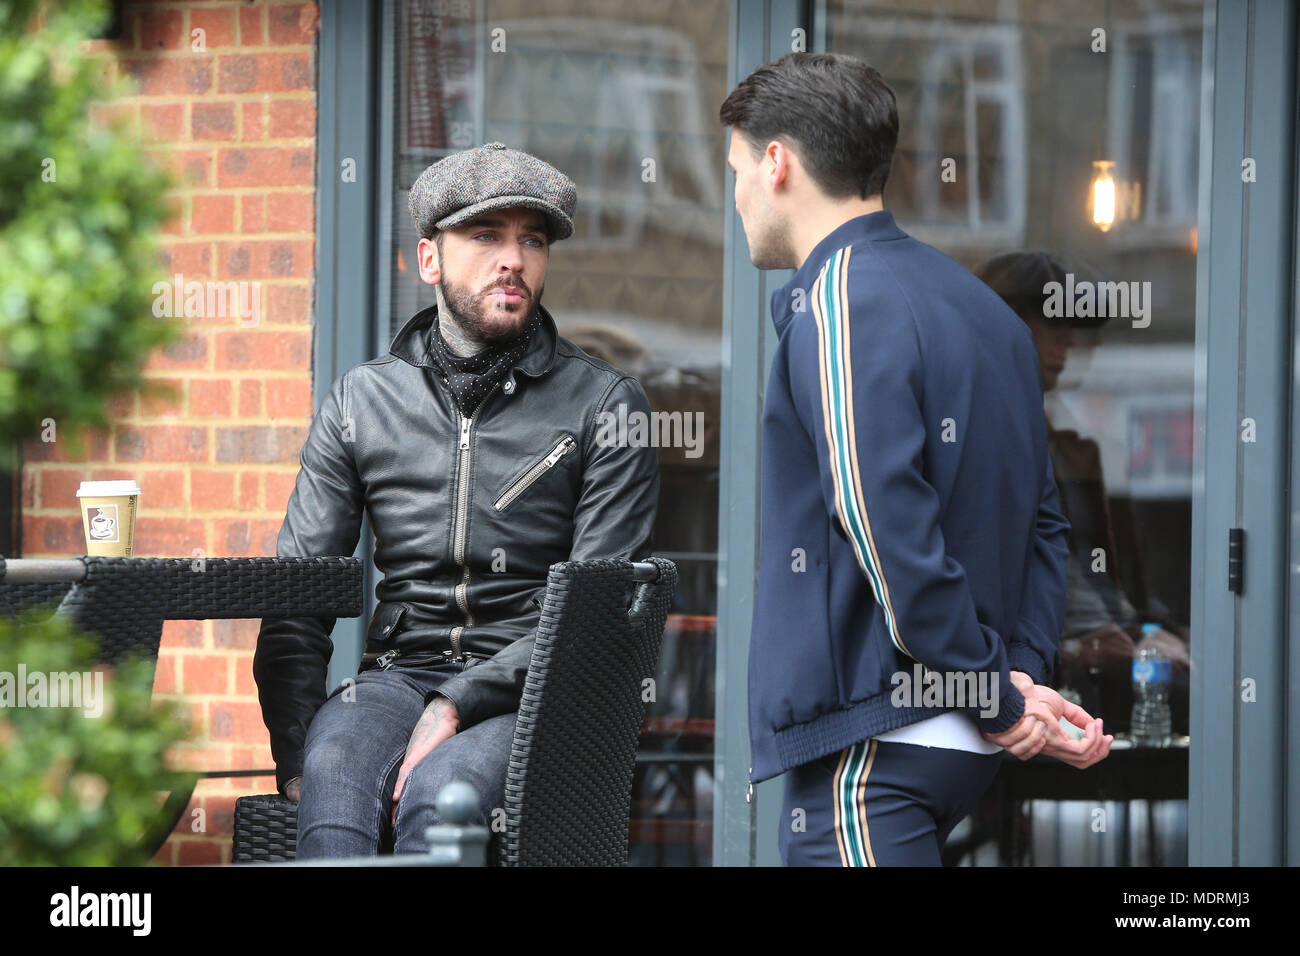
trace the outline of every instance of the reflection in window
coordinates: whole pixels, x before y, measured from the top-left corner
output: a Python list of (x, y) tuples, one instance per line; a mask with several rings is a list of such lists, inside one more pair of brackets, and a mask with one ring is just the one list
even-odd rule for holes
[[(1104, 720), (1108, 732), (1127, 732), (1132, 703), (1131, 660), (1146, 623), (1174, 665), (1173, 730), (1181, 749), (1112, 751), (1111, 768), (1139, 781), (1145, 767), (1172, 783), (1148, 816), (1123, 804), (1105, 805), (1112, 824), (1098, 836), (1087, 813), (1102, 805), (1102, 794), (1079, 793), (1077, 800), (1034, 801), (1034, 769), (1005, 765), (999, 779), (1007, 802), (994, 790), (951, 840), (952, 856), (984, 864), (1186, 862), (1186, 804), (1173, 798), (1186, 793), (1195, 301), (1195, 231), (1201, 111), (1202, 3), (1197, 0), (1114, 0), (1106, 5), (1057, 0), (952, 4), (938, 0), (831, 0), (824, 24), (828, 50), (858, 56), (880, 70), (899, 98), (901, 142), (884, 200), (904, 230), (959, 260), (996, 289), (1029, 327), (1041, 358), (1052, 461), (1063, 507), (1072, 524), (1067, 613), (1055, 685)], [(1122, 282), (1144, 294), (1118, 313), (1073, 320), (1045, 316), (1043, 283), (1066, 278), (1083, 282)], [(1113, 162), (1122, 198), (1139, 197), (1106, 233), (1093, 224), (1088, 205), (1095, 161)], [(1107, 30), (1108, 53), (1090, 48), (1097, 27)], [(956, 157), (956, 179), (944, 177), (943, 158)]]
[[(848, 10), (835, 24), (835, 33), (843, 51), (883, 34), (891, 36), (888, 64), (871, 61), (885, 76), (900, 101), (900, 138), (886, 192), (891, 207), (907, 216), (915, 236), (938, 246), (975, 239), (1016, 242), (1025, 234), (1025, 130), (1020, 27), (1014, 23), (975, 23), (915, 15), (855, 16)], [(919, 65), (891, 72), (889, 65), (909, 62)]]
[(1109, 93), (1117, 119), (1109, 127), (1112, 154), (1123, 158), (1129, 176), (1136, 174), (1144, 184), (1140, 199), (1140, 220), (1145, 234), (1158, 228), (1171, 232), (1176, 241), (1195, 225), (1197, 209), (1197, 166), (1199, 154), (1201, 41), (1200, 18), (1164, 17), (1124, 25), (1115, 32), (1114, 68)]

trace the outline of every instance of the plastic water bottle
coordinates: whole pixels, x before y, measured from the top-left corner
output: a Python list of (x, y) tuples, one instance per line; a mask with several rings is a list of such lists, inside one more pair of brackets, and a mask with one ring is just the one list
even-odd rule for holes
[(1171, 715), (1169, 701), (1171, 677), (1171, 663), (1149, 636), (1160, 629), (1158, 624), (1148, 623), (1142, 627), (1143, 638), (1139, 641), (1132, 664), (1133, 705), (1131, 715), (1131, 736), (1135, 746), (1150, 747), (1169, 747), (1171, 734)]

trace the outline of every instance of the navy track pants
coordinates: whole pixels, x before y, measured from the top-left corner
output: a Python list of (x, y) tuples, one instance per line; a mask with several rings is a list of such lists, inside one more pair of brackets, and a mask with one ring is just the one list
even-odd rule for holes
[(788, 771), (779, 840), (781, 856), (786, 866), (940, 866), (942, 847), (952, 829), (969, 814), (995, 777), (1004, 753), (987, 754), (870, 739)]

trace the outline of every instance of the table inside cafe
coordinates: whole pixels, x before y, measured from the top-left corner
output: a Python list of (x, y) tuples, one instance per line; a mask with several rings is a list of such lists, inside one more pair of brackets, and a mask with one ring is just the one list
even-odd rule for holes
[[(1149, 837), (1146, 865), (1170, 865), (1159, 858), (1153, 805), (1160, 801), (1188, 799), (1189, 737), (1175, 736), (1168, 747), (1135, 747), (1127, 737), (1117, 734), (1107, 758), (1082, 770), (1043, 754), (1024, 761), (1004, 751), (1002, 766), (985, 799), (999, 810), (1001, 861), (1005, 866), (1018, 861), (1026, 849), (1021, 844), (1018, 823), (1022, 804), (1027, 801), (1087, 801), (1095, 803), (1145, 801)], [(1119, 835), (1119, 859), (1127, 862), (1130, 854), (1127, 809)]]

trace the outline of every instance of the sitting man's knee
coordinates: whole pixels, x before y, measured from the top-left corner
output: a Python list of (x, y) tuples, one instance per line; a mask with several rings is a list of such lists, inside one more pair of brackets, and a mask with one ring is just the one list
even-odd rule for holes
[(483, 825), (490, 823), (493, 810), (503, 805), (504, 791), (504, 779), (498, 780), (475, 763), (457, 759), (447, 759), (454, 755), (441, 755), (435, 750), (412, 770), (399, 802), (399, 814), (421, 810), (433, 822), (443, 822), (437, 807), (438, 798), (449, 784), (457, 781), (468, 785), (476, 795), (476, 812), (468, 823)]
[(418, 802), (430, 808), (436, 808), (437, 799), (446, 786), (454, 781), (459, 781), (469, 785), (479, 797), (480, 806), (485, 795), (482, 781), (456, 762), (436, 759), (436, 755), (430, 755), (413, 769), (403, 794), (403, 803), (408, 793), (416, 798), (413, 803)]
[(304, 749), (304, 758), (303, 771), (304, 778), (316, 778), (324, 776), (348, 776), (356, 770), (358, 751), (358, 740), (353, 736), (342, 733), (337, 733), (318, 736), (308, 740)]

